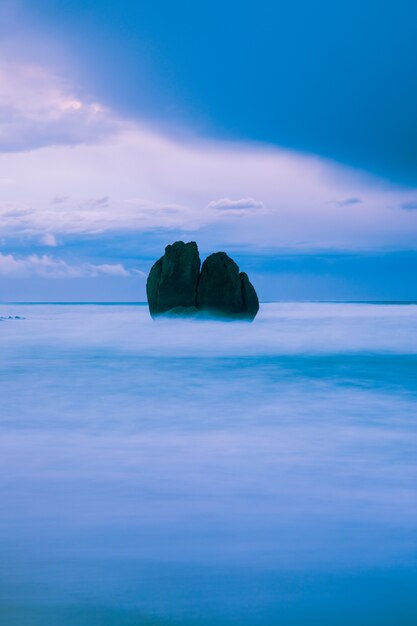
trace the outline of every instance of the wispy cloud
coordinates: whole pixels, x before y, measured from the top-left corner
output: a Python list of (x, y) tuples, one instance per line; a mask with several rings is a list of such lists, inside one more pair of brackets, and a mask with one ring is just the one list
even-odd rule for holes
[(242, 198), (234, 200), (227, 198), (222, 198), (218, 200), (210, 202), (207, 207), (209, 209), (214, 209), (219, 210), (223, 212), (228, 212), (230, 211), (234, 212), (245, 213), (263, 209), (264, 206), (262, 202), (258, 201), (253, 198), (249, 197), (250, 198)]
[(104, 197), (95, 198), (91, 198), (87, 200), (83, 203), (83, 208), (89, 209), (102, 208), (108, 207), (110, 202), (110, 198), (107, 196), (102, 196)]
[(51, 278), (67, 278), (96, 277), (102, 275), (125, 277), (129, 275), (129, 271), (121, 264), (94, 264), (84, 263), (80, 265), (72, 265), (61, 259), (57, 259), (47, 255), (37, 255), (35, 254), (25, 257), (18, 258), (11, 254), (0, 254), (0, 275), (27, 277), (33, 275)]
[(41, 67), (24, 64), (2, 62), (0, 66), (0, 151), (7, 152), (30, 150), (50, 145), (69, 145), (96, 141), (118, 130), (122, 123), (102, 105), (90, 99), (67, 82)]
[(417, 210), (417, 200), (413, 200), (411, 201), (407, 201), (400, 204), (400, 208), (407, 211), (412, 211)]
[(70, 199), (67, 197), (69, 196), (57, 195), (53, 197), (51, 201), (51, 204), (60, 204), (65, 202)]
[(342, 207), (345, 206), (350, 206), (355, 205), (363, 203), (362, 202), (361, 198), (354, 196), (353, 197), (349, 197), (335, 201), (337, 205)]
[(57, 247), (58, 243), (56, 238), (53, 233), (46, 233), (42, 236), (41, 241), (41, 243), (46, 246), (49, 247)]

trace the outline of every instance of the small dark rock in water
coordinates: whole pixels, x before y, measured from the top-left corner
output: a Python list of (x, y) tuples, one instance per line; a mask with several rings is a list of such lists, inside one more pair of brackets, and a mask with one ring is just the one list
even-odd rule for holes
[(15, 320), (23, 320), (26, 318), (19, 316), (12, 316), (10, 315), (6, 317), (0, 317), (0, 321)]
[(200, 259), (196, 242), (186, 243), (179, 241), (166, 247), (164, 256), (159, 259), (152, 267), (147, 280), (146, 288), (149, 307), (152, 317), (165, 313), (179, 307), (183, 309), (190, 307), (195, 307), (197, 284), (200, 272)]
[(165, 254), (152, 266), (147, 282), (147, 294), (150, 312), (153, 318), (161, 314), (192, 317), (209, 315), (224, 318), (253, 320), (259, 309), (258, 297), (246, 273), (240, 272), (236, 263), (225, 252), (219, 252), (209, 255), (203, 264), (200, 272), (200, 260), (196, 243), (177, 242), (166, 247)]

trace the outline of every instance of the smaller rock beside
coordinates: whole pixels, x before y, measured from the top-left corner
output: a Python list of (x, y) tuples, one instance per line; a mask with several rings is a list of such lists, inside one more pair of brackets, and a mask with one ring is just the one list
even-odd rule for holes
[(249, 280), (247, 274), (239, 272), (239, 267), (225, 252), (217, 252), (208, 256), (202, 266), (200, 279), (198, 283), (196, 303), (197, 309), (208, 312), (217, 316), (253, 319), (257, 314), (259, 307), (259, 302), (255, 290)]

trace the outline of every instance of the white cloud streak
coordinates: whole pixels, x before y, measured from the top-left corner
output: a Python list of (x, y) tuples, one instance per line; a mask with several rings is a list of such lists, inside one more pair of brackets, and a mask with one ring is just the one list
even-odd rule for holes
[(208, 204), (208, 209), (215, 209), (219, 210), (223, 212), (232, 212), (236, 214), (238, 212), (241, 214), (263, 209), (264, 207), (263, 203), (252, 198), (242, 198), (235, 200), (228, 198), (222, 198), (218, 200), (213, 201)]
[(36, 276), (47, 278), (67, 278), (96, 277), (102, 275), (125, 277), (131, 274), (120, 264), (94, 264), (84, 263), (80, 265), (72, 265), (61, 259), (55, 259), (48, 255), (37, 255), (35, 254), (19, 258), (11, 254), (4, 254), (0, 253), (0, 275), (21, 277)]
[(342, 207), (346, 206), (350, 206), (362, 203), (361, 199), (357, 197), (348, 197), (350, 198), (346, 198), (336, 201), (336, 205), (337, 204)]

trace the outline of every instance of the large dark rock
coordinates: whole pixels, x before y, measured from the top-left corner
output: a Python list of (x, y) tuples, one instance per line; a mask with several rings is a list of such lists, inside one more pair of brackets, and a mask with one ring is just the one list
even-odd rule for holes
[(237, 264), (224, 252), (219, 252), (209, 255), (203, 264), (200, 272), (200, 260), (196, 243), (192, 242), (186, 244), (180, 241), (167, 246), (164, 255), (152, 266), (147, 282), (147, 295), (151, 316), (155, 317), (161, 314), (198, 316), (207, 315), (231, 319), (242, 319), (253, 320), (259, 309), (259, 301), (255, 290), (245, 273), (239, 271)]
[(259, 302), (255, 291), (246, 274), (240, 273), (237, 265), (225, 252), (217, 252), (208, 256), (202, 266), (200, 279), (198, 285), (196, 303), (197, 309), (208, 312), (217, 316), (252, 319), (256, 316), (259, 308)]
[(186, 243), (179, 241), (166, 247), (164, 256), (159, 259), (152, 267), (147, 280), (146, 289), (150, 312), (153, 317), (179, 307), (183, 314), (188, 307), (195, 308), (196, 293), (200, 270), (200, 259), (196, 242)]

